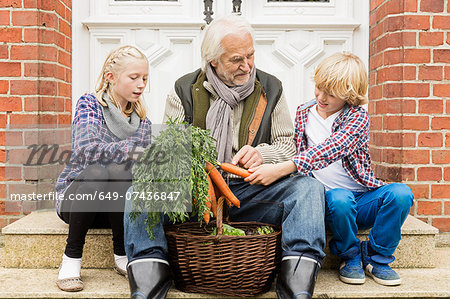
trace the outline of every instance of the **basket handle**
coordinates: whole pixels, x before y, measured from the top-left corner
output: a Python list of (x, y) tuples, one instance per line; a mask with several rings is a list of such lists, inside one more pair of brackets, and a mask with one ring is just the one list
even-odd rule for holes
[(217, 238), (221, 238), (221, 237), (223, 233), (223, 209), (225, 196), (220, 196), (217, 202), (217, 216), (216, 220), (217, 234)]

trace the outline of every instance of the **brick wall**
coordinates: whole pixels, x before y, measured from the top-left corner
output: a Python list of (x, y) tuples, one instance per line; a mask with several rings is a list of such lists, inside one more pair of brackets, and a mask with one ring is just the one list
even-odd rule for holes
[[(71, 137), (64, 135), (60, 136), (53, 135), (50, 141), (48, 133), (56, 131), (43, 128), (43, 124), (51, 124), (51, 127), (60, 127), (70, 125), (71, 109), (71, 0), (0, 0), (0, 194), (0, 229), (36, 207), (40, 203), (17, 203), (17, 209), (11, 209), (11, 203), (5, 200), (13, 192), (25, 192), (50, 190), (55, 176), (60, 170), (60, 165), (43, 165), (39, 167), (27, 167), (23, 166), (28, 154), (27, 149), (28, 145), (67, 141)], [(23, 125), (23, 130), (16, 129)]]
[(369, 91), (371, 122), (371, 151), (376, 175), (388, 181), (403, 181), (413, 189), (416, 201), (410, 213), (436, 227), (442, 232), (450, 232), (450, 70), (450, 4), (448, 0), (371, 0), (369, 69), (370, 85)]

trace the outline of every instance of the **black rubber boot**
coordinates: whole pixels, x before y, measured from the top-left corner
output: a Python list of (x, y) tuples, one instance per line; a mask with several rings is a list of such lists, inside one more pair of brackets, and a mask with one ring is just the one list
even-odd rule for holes
[(162, 260), (150, 259), (143, 259), (139, 260), (136, 260), (130, 263), (127, 268), (128, 276), (132, 299), (162, 299), (166, 298), (168, 292), (171, 287), (172, 283), (169, 264)]
[(276, 292), (279, 299), (308, 299), (312, 298), (313, 293), (318, 271), (320, 267), (319, 263), (314, 259), (307, 257), (288, 256), (283, 259), (277, 281), (276, 288)]

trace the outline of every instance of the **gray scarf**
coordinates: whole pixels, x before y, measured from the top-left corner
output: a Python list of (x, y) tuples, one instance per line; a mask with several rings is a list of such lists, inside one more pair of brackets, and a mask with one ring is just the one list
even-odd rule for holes
[(117, 137), (121, 140), (125, 139), (133, 135), (137, 130), (139, 126), (140, 122), (140, 118), (134, 110), (129, 118), (125, 117), (122, 113), (112, 102), (108, 94), (104, 93), (102, 99), (107, 103), (107, 107), (101, 106), (103, 114), (106, 124), (107, 128)]
[(228, 87), (217, 75), (215, 71), (209, 63), (206, 69), (206, 74), (207, 80), (218, 94), (219, 98), (212, 104), (207, 113), (206, 120), (206, 128), (211, 130), (212, 134), (212, 137), (216, 139), (216, 145), (218, 153), (218, 162), (231, 162), (232, 146), (232, 130), (231, 115), (232, 111), (239, 103), (250, 95), (254, 90), (256, 68), (254, 66), (249, 79), (249, 80), (242, 85), (233, 87)]

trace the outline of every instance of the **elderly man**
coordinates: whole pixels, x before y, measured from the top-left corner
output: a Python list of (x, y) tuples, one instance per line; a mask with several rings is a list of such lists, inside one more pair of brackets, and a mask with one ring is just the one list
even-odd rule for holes
[[(214, 21), (207, 29), (201, 47), (203, 67), (178, 79), (172, 92), (167, 99), (165, 117), (183, 119), (195, 126), (211, 129), (213, 137), (217, 140), (218, 158), (221, 162), (228, 161), (246, 168), (255, 167), (263, 163), (276, 163), (288, 160), (295, 154), (294, 130), (280, 81), (275, 77), (259, 70), (254, 65), (254, 47), (253, 30), (243, 18), (231, 15)], [(276, 290), (279, 298), (312, 298), (317, 272), (325, 255), (323, 251), (325, 244), (324, 209), (324, 188), (316, 179), (293, 174), (266, 186), (254, 175), (244, 180), (229, 176), (229, 186), (241, 203), (241, 207), (230, 209), (231, 221), (258, 221), (282, 226), (282, 247), (283, 255), (280, 272), (278, 276)], [(162, 223), (153, 230), (154, 240), (149, 239), (144, 229), (144, 221), (131, 222), (125, 217), (125, 246), (129, 260), (128, 269), (132, 298), (165, 298), (171, 284), (169, 264), (167, 260), (167, 246)]]

